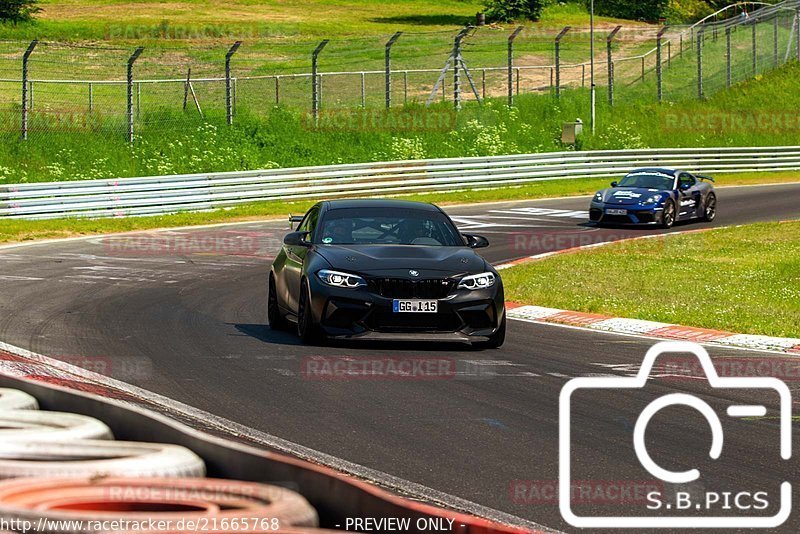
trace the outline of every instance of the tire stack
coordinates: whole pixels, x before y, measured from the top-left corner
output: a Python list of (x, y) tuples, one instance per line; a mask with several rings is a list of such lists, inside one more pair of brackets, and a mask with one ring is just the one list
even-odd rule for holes
[[(221, 526), (214, 532), (245, 531), (242, 521), (248, 521), (246, 532), (285, 532), (322, 534), (327, 531), (316, 529), (319, 517), (307, 500), (298, 493), (276, 486), (247, 482), (205, 478), (206, 470), (202, 459), (186, 447), (164, 444), (115, 441), (112, 432), (106, 424), (94, 418), (70, 413), (39, 411), (37, 400), (24, 392), (0, 388), (0, 519), (29, 521), (71, 521), (110, 520), (140, 522), (151, 520), (172, 521), (177, 525), (200, 520)], [(96, 532), (88, 527), (74, 532)], [(262, 517), (263, 523), (253, 522)]]

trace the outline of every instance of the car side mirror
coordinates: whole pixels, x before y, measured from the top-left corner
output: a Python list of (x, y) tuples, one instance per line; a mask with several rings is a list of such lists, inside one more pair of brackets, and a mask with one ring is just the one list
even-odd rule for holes
[(687, 183), (683, 183), (679, 185), (679, 187), (681, 191), (685, 191), (691, 188), (691, 184)]
[(612, 186), (610, 187), (616, 187), (618, 186), (618, 182), (616, 181), (612, 181), (610, 185)]
[(488, 239), (482, 236), (478, 235), (464, 234), (464, 236), (467, 240), (468, 246), (474, 249), (485, 248), (489, 246), (489, 242)]
[(300, 231), (298, 232), (292, 232), (286, 235), (283, 241), (285, 245), (290, 246), (301, 246), (308, 247), (311, 245), (306, 239), (309, 233), (310, 232), (304, 231)]

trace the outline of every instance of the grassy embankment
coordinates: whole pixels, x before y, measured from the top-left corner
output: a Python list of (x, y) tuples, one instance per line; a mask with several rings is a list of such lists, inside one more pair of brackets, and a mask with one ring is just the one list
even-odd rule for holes
[(800, 222), (785, 223), (762, 223), (692, 234), (670, 236), (660, 239), (614, 244), (590, 251), (564, 255), (509, 269), (503, 273), (507, 296), (510, 300), (550, 307), (747, 333), (800, 338)]

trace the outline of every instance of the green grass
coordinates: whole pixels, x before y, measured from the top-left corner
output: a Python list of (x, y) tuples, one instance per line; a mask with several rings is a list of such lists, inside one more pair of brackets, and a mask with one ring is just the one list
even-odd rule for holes
[[(254, 220), (262, 220), (266, 218), (283, 218), (290, 214), (303, 214), (316, 200), (289, 202), (265, 202), (243, 205), (230, 209), (199, 213), (183, 213), (150, 217), (87, 219), (74, 218), (38, 221), (5, 220), (0, 223), (0, 243), (6, 243), (106, 233)], [(514, 200), (527, 200), (563, 196), (586, 195), (607, 186), (608, 179), (576, 179), (548, 181), (513, 187), (398, 196), (402, 198), (445, 205)], [(723, 175), (717, 176), (717, 186), (789, 182), (799, 181), (798, 173), (785, 172), (781, 173), (752, 173)]]
[[(210, 0), (176, 0), (168, 2), (135, 2), (115, 0), (40, 0), (42, 11), (32, 23), (0, 26), (0, 38), (23, 38), (46, 37), (50, 39), (91, 40), (122, 40), (126, 37), (158, 39), (168, 38), (200, 41), (218, 38), (314, 35), (332, 37), (384, 34), (411, 27), (426, 30), (452, 29), (474, 21), (476, 12), (483, 10), (483, 2), (479, 0), (404, 0), (393, 2), (377, 0), (233, 0), (222, 3)], [(570, 24), (588, 24), (588, 12), (583, 4), (571, 2), (565, 5), (555, 4), (547, 7), (538, 28)], [(598, 24), (614, 24), (616, 19), (598, 17)]]
[(800, 222), (755, 224), (700, 233), (610, 245), (595, 250), (560, 256), (510, 269), (503, 273), (507, 297), (511, 300), (527, 304), (657, 321), (746, 333), (800, 338)]
[[(469, 103), (456, 118), (449, 103), (436, 104), (430, 108), (414, 105), (385, 111), (342, 112), (354, 120), (355, 127), (323, 121), (322, 128), (315, 128), (304, 113), (284, 108), (273, 108), (256, 115), (241, 107), (234, 126), (228, 127), (218, 113), (209, 112), (205, 120), (181, 112), (143, 113), (139, 141), (130, 147), (121, 131), (100, 129), (86, 132), (45, 133), (35, 129), (27, 142), (20, 142), (15, 134), (0, 135), (0, 183), (32, 182), (242, 170), (264, 168), (421, 158), (479, 156), (564, 150), (560, 142), (561, 124), (579, 117), (589, 119), (588, 91), (579, 89), (564, 92), (560, 101), (550, 96), (520, 95), (515, 108), (508, 109), (501, 100), (489, 101), (482, 107)], [(703, 100), (664, 104), (619, 101), (613, 110), (599, 98), (597, 136), (585, 133), (578, 147), (585, 149), (628, 149), (648, 147), (759, 146), (800, 144), (800, 131), (793, 123), (791, 110), (800, 109), (800, 64), (793, 63)], [(776, 127), (727, 127), (701, 121), (705, 117), (746, 117), (755, 115), (782, 120)], [(432, 128), (395, 128), (399, 121), (433, 116), (441, 120)], [(365, 127), (360, 120), (369, 119)]]

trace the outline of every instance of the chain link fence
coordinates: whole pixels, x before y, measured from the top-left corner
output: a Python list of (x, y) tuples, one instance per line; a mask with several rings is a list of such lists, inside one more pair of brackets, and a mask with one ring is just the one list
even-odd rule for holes
[[(565, 90), (587, 88), (591, 85), (590, 30), (567, 27), (560, 31), (488, 26), (450, 32), (418, 32), (335, 40), (262, 39), (235, 45), (199, 47), (176, 44), (135, 49), (42, 42), (0, 41), (0, 119), (4, 133), (26, 138), (50, 132), (92, 132), (133, 141), (138, 131), (185, 127), (188, 117), (220, 117), (234, 123), (239, 112), (265, 116), (276, 105), (307, 111), (313, 120), (325, 113), (362, 108), (375, 110), (453, 100), (458, 110), (462, 103), (492, 98), (511, 101), (520, 94), (546, 94), (556, 98)], [(690, 26), (599, 27), (595, 33), (594, 79), (610, 105), (626, 102), (674, 101), (705, 97), (731, 85), (766, 72), (800, 56), (800, 0), (788, 0), (774, 6), (734, 13), (731, 18)]]

